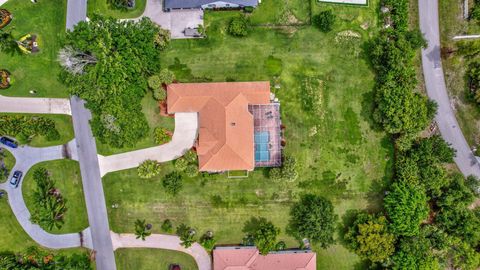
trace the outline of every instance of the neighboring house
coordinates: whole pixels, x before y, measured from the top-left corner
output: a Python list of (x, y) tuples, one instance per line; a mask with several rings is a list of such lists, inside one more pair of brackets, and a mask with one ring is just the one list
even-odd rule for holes
[(240, 171), (252, 171), (256, 167), (272, 167), (281, 166), (281, 138), (280, 103), (271, 101), (270, 82), (226, 82), (224, 83), (186, 83), (172, 84), (167, 87), (167, 107), (168, 113), (191, 112), (198, 112), (199, 118), (199, 133), (196, 147), (199, 161), (199, 170), (209, 172)]
[(250, 6), (255, 8), (258, 4), (260, 0), (225, 0), (221, 1), (215, 0), (164, 0), (164, 10), (169, 11), (177, 9), (205, 9), (228, 8), (241, 8)]
[(297, 250), (273, 252), (264, 256), (260, 254), (257, 248), (253, 247), (216, 247), (213, 251), (213, 270), (316, 270), (316, 253), (306, 250)]

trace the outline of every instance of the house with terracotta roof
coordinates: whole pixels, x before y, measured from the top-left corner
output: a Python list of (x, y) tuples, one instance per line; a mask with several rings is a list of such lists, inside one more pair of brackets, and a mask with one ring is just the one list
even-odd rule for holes
[(256, 167), (273, 167), (281, 165), (281, 135), (280, 104), (276, 102), (270, 91), (270, 82), (221, 82), (219, 83), (182, 83), (170, 84), (167, 88), (167, 107), (168, 113), (189, 112), (197, 112), (199, 119), (199, 133), (196, 147), (199, 161), (199, 170), (209, 172), (240, 171), (252, 171)]
[(316, 270), (316, 253), (309, 250), (291, 250), (275, 252), (270, 253), (264, 256), (260, 254), (257, 248), (253, 247), (216, 247), (213, 251), (213, 270)]

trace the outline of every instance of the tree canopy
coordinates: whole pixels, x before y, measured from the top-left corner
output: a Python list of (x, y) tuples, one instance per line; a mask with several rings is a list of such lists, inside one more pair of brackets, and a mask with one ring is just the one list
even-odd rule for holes
[(292, 207), (290, 214), (291, 216), (289, 225), (289, 229), (296, 238), (307, 238), (325, 248), (334, 243), (333, 235), (338, 217), (334, 212), (333, 204), (328, 200), (319, 196), (309, 194), (302, 197), (299, 202)]
[(148, 133), (149, 128), (146, 119), (141, 110), (140, 102), (147, 89), (147, 77), (160, 71), (160, 50), (165, 46), (162, 42), (169, 38), (158, 37), (168, 34), (153, 23), (146, 17), (137, 22), (129, 21), (121, 21), (111, 18), (106, 18), (96, 15), (91, 18), (90, 22), (80, 22), (73, 31), (67, 33), (65, 46), (95, 58), (96, 62), (85, 66), (81, 73), (74, 73), (67, 70), (62, 74), (63, 81), (69, 88), (70, 93), (79, 96), (87, 101), (87, 106), (93, 111), (92, 128), (95, 136), (101, 141), (115, 147), (131, 146)]
[(280, 229), (276, 227), (273, 223), (269, 221), (264, 218), (253, 218), (247, 222), (244, 227), (244, 232), (247, 233), (247, 238), (251, 238), (259, 250), (262, 255), (267, 255), (271, 251), (275, 250), (277, 237), (280, 233)]

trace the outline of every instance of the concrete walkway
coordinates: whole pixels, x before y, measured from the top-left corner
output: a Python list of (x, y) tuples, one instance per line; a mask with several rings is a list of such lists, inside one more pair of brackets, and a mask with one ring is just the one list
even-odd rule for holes
[(470, 39), (476, 39), (480, 38), (480, 35), (462, 35), (458, 36), (454, 36), (453, 39), (454, 40)]
[(0, 144), (5, 150), (10, 151), (16, 160), (16, 164), (12, 170), (8, 179), (10, 179), (14, 171), (22, 171), (24, 175), (18, 187), (16, 188), (10, 185), (8, 181), (4, 183), (0, 184), (0, 188), (6, 191), (8, 195), (8, 201), (16, 218), (26, 233), (36, 242), (42, 246), (53, 249), (70, 248), (83, 246), (91, 249), (91, 239), (90, 232), (88, 228), (83, 231), (83, 243), (81, 243), (81, 237), (79, 233), (63, 234), (54, 234), (48, 233), (38, 225), (30, 222), (30, 213), (25, 203), (22, 192), (23, 181), (27, 173), (33, 165), (41, 162), (69, 158), (76, 159), (77, 155), (75, 149), (75, 141), (72, 141), (66, 145), (41, 148), (37, 148), (26, 146), (22, 146), (15, 149), (4, 147)]
[(197, 137), (198, 127), (198, 113), (175, 113), (175, 130), (171, 142), (159, 146), (108, 156), (98, 156), (101, 174), (103, 176), (110, 172), (123, 170), (137, 167), (144, 161), (148, 159), (155, 160), (159, 162), (165, 162), (177, 159), (185, 154), (194, 144)]
[(0, 0), (0, 6), (1, 6), (7, 2), (7, 0)]
[(423, 32), (428, 43), (428, 47), (422, 51), (422, 58), (423, 70), (428, 96), (438, 104), (438, 110), (435, 118), (442, 136), (456, 151), (455, 163), (464, 176), (473, 175), (480, 177), (480, 166), (463, 135), (451, 105), (447, 91), (440, 55), (440, 38), (438, 8), (438, 0), (419, 0), (420, 29)]
[(200, 25), (203, 25), (203, 10), (199, 9), (183, 10), (176, 10), (169, 12), (163, 12), (163, 0), (147, 0), (147, 2), (145, 10), (141, 17), (134, 20), (138, 20), (142, 17), (148, 17), (154, 22), (159, 25), (164, 29), (170, 30), (172, 39), (191, 38), (193, 37), (185, 37), (183, 31), (187, 28), (196, 28)]
[(136, 238), (135, 234), (118, 234), (111, 231), (111, 236), (113, 244), (115, 250), (121, 248), (150, 248), (172, 250), (182, 252), (188, 254), (194, 258), (198, 266), (199, 270), (212, 270), (212, 264), (210, 255), (207, 252), (199, 243), (195, 243), (189, 248), (185, 248), (180, 245), (181, 242), (178, 236), (157, 234), (153, 234), (147, 237), (145, 241)]
[(0, 96), (0, 113), (6, 112), (13, 113), (27, 113), (50, 114), (62, 114), (71, 115), (71, 111), (70, 104), (68, 99), (48, 98), (35, 98), (13, 97)]

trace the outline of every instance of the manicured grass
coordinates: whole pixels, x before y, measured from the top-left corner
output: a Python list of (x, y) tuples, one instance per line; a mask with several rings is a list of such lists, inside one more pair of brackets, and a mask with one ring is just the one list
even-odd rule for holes
[(137, 248), (133, 249), (120, 249), (115, 251), (117, 269), (122, 270), (153, 270), (151, 269), (160, 270), (169, 270), (170, 264), (179, 264), (183, 270), (194, 270), (198, 269), (195, 261), (190, 255), (175, 251), (156, 249)]
[[(38, 136), (34, 137), (28, 145), (35, 147), (45, 147), (65, 144), (75, 138), (74, 134), (73, 125), (72, 121), (71, 116), (65, 115), (43, 114), (37, 114), (39, 115), (31, 114), (14, 114), (17, 115), (25, 115), (29, 117), (42, 116), (51, 119), (55, 122), (56, 129), (60, 132), (60, 139), (52, 141), (48, 141), (44, 136)], [(0, 115), (7, 115), (10, 113), (0, 113)]]
[[(339, 7), (342, 14), (355, 9), (348, 22), (340, 21), (333, 32), (325, 34), (309, 26), (276, 30), (263, 27), (254, 28), (247, 38), (233, 38), (226, 34), (226, 26), (231, 16), (237, 16), (238, 12), (207, 12), (205, 16), (209, 38), (200, 40), (175, 40), (163, 54), (162, 65), (174, 71), (179, 82), (210, 81), (244, 81), (267, 80), (280, 87), (273, 90), (281, 102), (282, 120), (286, 128), (287, 153), (297, 158), (299, 166), (299, 178), (293, 182), (276, 182), (266, 177), (266, 170), (256, 170), (246, 179), (230, 179), (224, 174), (184, 179), (184, 188), (175, 198), (167, 194), (161, 184), (162, 175), (174, 170), (172, 163), (164, 164), (162, 174), (149, 180), (139, 179), (135, 169), (108, 174), (103, 178), (107, 205), (119, 204), (118, 208), (108, 210), (112, 230), (119, 232), (132, 232), (136, 218), (144, 219), (153, 224), (153, 232), (160, 232), (160, 226), (164, 219), (169, 218), (177, 225), (184, 222), (195, 227), (200, 234), (213, 229), (219, 244), (239, 244), (244, 236), (242, 232), (244, 223), (253, 216), (262, 216), (270, 220), (282, 230), (279, 238), (286, 241), (289, 247), (298, 247), (298, 242), (287, 234), (285, 228), (288, 222), (290, 207), (304, 193), (315, 193), (331, 199), (339, 216), (349, 209), (367, 209), (378, 210), (381, 206), (383, 186), (391, 174), (392, 146), (386, 134), (373, 130), (371, 115), (374, 75), (363, 56), (362, 45), (375, 30), (377, 2), (372, 1), (370, 7)], [(326, 250), (314, 247), (318, 254), (318, 269), (351, 269), (360, 263), (359, 258), (340, 245)], [(301, 99), (310, 97), (304, 95), (306, 85), (321, 80), (316, 89), (320, 100), (319, 114), (302, 110)], [(359, 34), (359, 38), (344, 38), (337, 33), (351, 29)], [(361, 30), (359, 25), (367, 21), (371, 25), (367, 31)], [(268, 60), (271, 55), (282, 62), (274, 60), (275, 66)], [(272, 74), (273, 67), (280, 76), (275, 79)]]
[(61, 229), (59, 230), (55, 228), (49, 232), (58, 234), (63, 233), (72, 233), (79, 232), (88, 227), (88, 222), (84, 197), (82, 183), (79, 166), (76, 161), (68, 160), (57, 160), (42, 163), (35, 165), (27, 174), (23, 181), (22, 191), (24, 196), (25, 202), (30, 211), (32, 211), (34, 203), (34, 198), (33, 193), (36, 188), (36, 184), (33, 178), (33, 173), (36, 168), (43, 167), (47, 169), (50, 173), (52, 178), (56, 181), (55, 187), (59, 189), (62, 194), (67, 201), (66, 205), (68, 209), (64, 217), (65, 223)]
[(13, 14), (14, 18), (10, 25), (5, 28), (7, 30), (12, 30), (14, 37), (17, 39), (29, 33), (37, 35), (40, 48), (40, 52), (35, 54), (27, 55), (22, 53), (10, 54), (0, 53), (0, 67), (8, 70), (12, 73), (13, 85), (7, 90), (0, 91), (0, 94), (11, 96), (32, 96), (29, 91), (34, 90), (38, 93), (34, 96), (45, 97), (67, 97), (67, 89), (59, 82), (58, 78), (61, 68), (57, 62), (57, 54), (63, 41), (65, 34), (66, 1), (60, 0), (39, 1), (35, 5), (31, 1), (19, 0), (10, 0), (1, 7), (6, 8)]
[(157, 146), (154, 140), (154, 131), (153, 133), (155, 127), (163, 127), (173, 132), (174, 130), (174, 118), (160, 116), (160, 112), (159, 105), (158, 101), (154, 100), (150, 91), (149, 91), (143, 99), (142, 102), (142, 109), (147, 119), (150, 129), (149, 133), (142, 139), (138, 141), (135, 145), (131, 147), (115, 148), (107, 144), (104, 144), (97, 140), (97, 150), (99, 154), (104, 155), (109, 155), (141, 149), (150, 147)]
[[(472, 147), (480, 145), (480, 136), (479, 132), (480, 122), (480, 108), (469, 96), (465, 75), (468, 63), (467, 59), (458, 54), (453, 54), (453, 56), (447, 59), (443, 59), (443, 65), (447, 87), (450, 98), (455, 105), (456, 111), (456, 116), (466, 140)], [(463, 19), (463, 12), (462, 7), (463, 1), (460, 2), (452, 0), (440, 0), (439, 4), (441, 37), (442, 47), (451, 47), (455, 48), (455, 43), (451, 38), (456, 35), (468, 33), (472, 34), (480, 32), (480, 25), (475, 22), (470, 22)]]
[(369, 30), (367, 31), (377, 31), (377, 26), (379, 26), (379, 21), (377, 15), (380, 8), (380, 0), (368, 0), (368, 6), (342, 4), (319, 2), (316, 0), (311, 0), (312, 10), (312, 16), (314, 16), (321, 11), (330, 9), (334, 11), (334, 12), (337, 17), (336, 23), (337, 27), (347, 27), (353, 29), (361, 29), (360, 25)]
[(142, 15), (145, 9), (146, 3), (147, 0), (136, 0), (136, 4), (135, 8), (126, 10), (117, 9), (111, 6), (108, 2), (108, 0), (88, 0), (87, 6), (88, 10), (88, 16), (92, 16), (94, 14), (99, 14), (116, 18), (123, 19), (130, 18), (134, 18), (138, 17)]
[(261, 4), (256, 8), (250, 18), (252, 23), (256, 25), (268, 25), (272, 24), (279, 25), (289, 25), (306, 24), (310, 23), (310, 7), (308, 1), (296, 0), (263, 0)]

